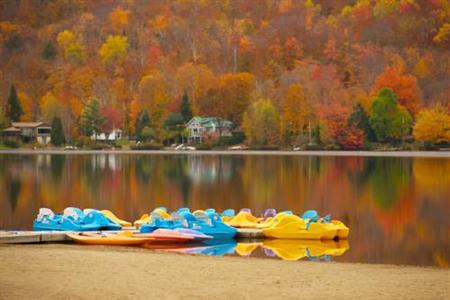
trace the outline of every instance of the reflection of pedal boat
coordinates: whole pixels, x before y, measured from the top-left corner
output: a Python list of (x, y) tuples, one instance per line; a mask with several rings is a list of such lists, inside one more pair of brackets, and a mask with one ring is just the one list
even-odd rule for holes
[(326, 256), (339, 256), (345, 253), (350, 248), (347, 240), (338, 241), (324, 240), (320, 241), (316, 240), (300, 240), (296, 239), (292, 240), (286, 239), (275, 239), (271, 240), (263, 241), (263, 248), (268, 249), (279, 257), (284, 260), (298, 260), (307, 257), (312, 260)]
[(132, 232), (120, 232), (116, 234), (94, 233), (89, 233), (85, 232), (83, 233), (68, 233), (67, 236), (76, 241), (83, 244), (98, 245), (141, 245), (148, 242), (152, 240), (152, 238), (148, 238), (134, 237)]
[(343, 239), (348, 238), (349, 230), (342, 222), (338, 221), (325, 222), (317, 221), (311, 221), (308, 219), (304, 219), (294, 215), (279, 214), (271, 220), (271, 226), (262, 229), (263, 233), (266, 237), (285, 239), (332, 239), (339, 238)]
[(236, 248), (235, 246), (235, 251), (238, 255), (243, 256), (247, 256), (251, 255), (252, 252), (262, 244), (258, 242), (254, 242), (256, 243), (237, 243)]

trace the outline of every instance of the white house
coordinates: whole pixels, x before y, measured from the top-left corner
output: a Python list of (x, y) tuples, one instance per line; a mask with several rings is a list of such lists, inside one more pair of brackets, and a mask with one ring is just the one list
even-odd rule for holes
[(120, 129), (114, 128), (109, 134), (107, 133), (95, 133), (91, 136), (91, 140), (104, 141), (114, 141), (118, 140), (122, 138), (122, 130)]

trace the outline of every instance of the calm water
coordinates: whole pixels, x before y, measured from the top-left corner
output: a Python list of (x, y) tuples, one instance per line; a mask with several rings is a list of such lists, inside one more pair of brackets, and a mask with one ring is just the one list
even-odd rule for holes
[[(288, 209), (298, 213), (308, 209), (316, 209), (323, 215), (331, 213), (333, 217), (346, 223), (351, 230), (346, 252), (332, 257), (334, 261), (448, 266), (450, 249), (449, 219), (450, 209), (450, 158), (387, 158), (288, 156), (252, 156), (174, 155), (129, 155), (106, 154), (84, 155), (56, 155), (42, 154), (24, 155), (0, 154), (0, 229), (30, 229), (39, 207), (48, 207), (58, 212), (69, 206), (87, 208), (110, 209), (123, 218), (133, 220), (157, 206), (165, 206), (172, 210), (186, 206), (196, 210), (213, 207), (220, 211), (227, 208), (239, 209), (243, 207), (251, 208), (255, 213), (261, 213), (267, 208)], [(283, 245), (239, 245), (229, 245), (228, 252), (240, 253), (244, 255), (271, 256), (281, 252), (303, 251), (306, 246), (293, 244)], [(313, 245), (311, 249), (318, 249), (322, 245)]]

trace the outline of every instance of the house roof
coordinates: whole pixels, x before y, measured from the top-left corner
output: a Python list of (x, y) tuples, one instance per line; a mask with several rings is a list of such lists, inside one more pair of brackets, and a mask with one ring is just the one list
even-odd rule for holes
[(19, 128), (28, 128), (45, 127), (52, 127), (47, 124), (43, 122), (12, 122), (12, 127)]
[(10, 127), (3, 130), (5, 132), (20, 132), (20, 129), (19, 129), (15, 127)]
[(214, 127), (220, 127), (218, 126), (225, 128), (230, 128), (234, 125), (231, 121), (223, 119), (216, 117), (193, 117), (187, 124), (188, 127), (191, 123), (196, 122), (200, 123), (203, 127), (207, 128)]

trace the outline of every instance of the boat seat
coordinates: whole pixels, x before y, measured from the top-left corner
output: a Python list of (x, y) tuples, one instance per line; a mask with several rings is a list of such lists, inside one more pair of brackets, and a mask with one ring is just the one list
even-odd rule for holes
[(302, 218), (305, 219), (309, 219), (318, 218), (318, 214), (317, 211), (313, 210), (309, 210), (304, 213), (303, 212)]
[(45, 218), (53, 219), (55, 215), (53, 211), (51, 209), (47, 208), (40, 208), (37, 217), (37, 221), (39, 222), (41, 221)]
[(74, 219), (74, 220), (83, 219), (84, 215), (82, 210), (78, 208), (74, 207), (68, 207), (64, 209), (63, 214), (66, 217), (70, 217)]
[(211, 225), (212, 225), (211, 221), (207, 214), (205, 212), (201, 211), (197, 211), (192, 215), (199, 221), (205, 222), (206, 224)]

